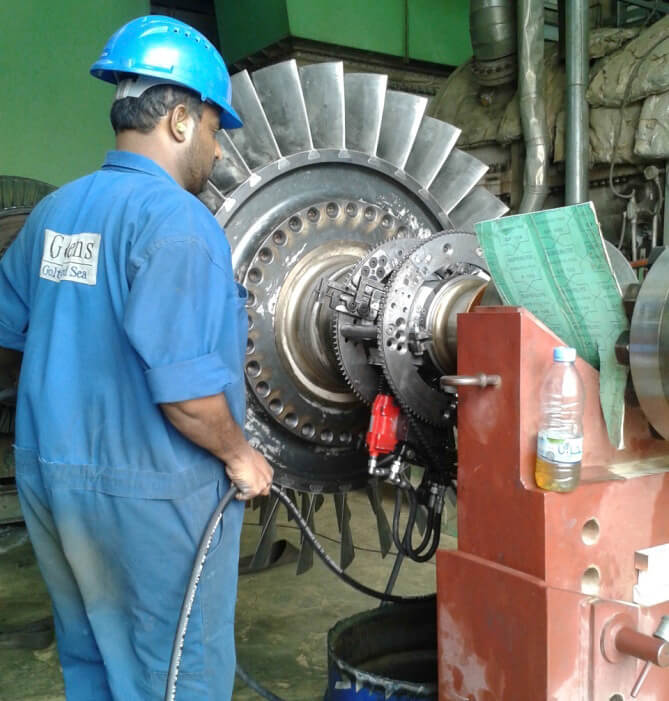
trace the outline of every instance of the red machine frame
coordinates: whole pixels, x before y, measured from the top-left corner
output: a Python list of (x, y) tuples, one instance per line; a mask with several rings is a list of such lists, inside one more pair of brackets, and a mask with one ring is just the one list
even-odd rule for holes
[[(620, 651), (622, 635), (641, 631), (636, 647), (663, 643), (652, 635), (662, 615), (669, 614), (669, 601), (646, 609), (633, 603), (633, 587), (636, 583), (635, 551), (669, 542), (669, 473), (657, 468), (658, 464), (669, 467), (669, 442), (654, 439), (640, 410), (628, 408), (625, 423), (626, 451), (615, 451), (608, 439), (599, 403), (599, 374), (580, 358), (576, 363), (587, 390), (584, 423), (585, 444), (581, 486), (569, 494), (548, 493), (535, 487), (534, 476), (540, 385), (552, 361), (552, 348), (563, 342), (524, 308), (479, 308), (458, 318), (458, 371), (460, 375), (499, 374), (503, 380), (498, 388), (463, 387), (458, 394), (458, 551), (438, 551), (439, 701), (627, 701), (645, 662)], [(669, 670), (652, 667), (638, 698), (669, 701)], [(626, 479), (610, 469), (626, 464)]]

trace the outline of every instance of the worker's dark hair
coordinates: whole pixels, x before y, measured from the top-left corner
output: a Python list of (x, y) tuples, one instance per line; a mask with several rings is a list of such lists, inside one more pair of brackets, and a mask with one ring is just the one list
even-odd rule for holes
[(143, 133), (149, 133), (155, 127), (159, 120), (178, 104), (185, 104), (190, 114), (199, 120), (202, 116), (203, 104), (196, 93), (186, 88), (172, 85), (158, 85), (150, 88), (138, 97), (126, 97), (115, 101), (112, 105), (109, 118), (116, 134), (124, 130), (137, 130)]

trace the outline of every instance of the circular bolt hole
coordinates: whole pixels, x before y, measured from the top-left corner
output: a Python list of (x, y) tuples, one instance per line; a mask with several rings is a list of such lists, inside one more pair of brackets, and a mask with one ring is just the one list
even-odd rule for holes
[(370, 271), (369, 267), (365, 265), (362, 269), (362, 275), (366, 277), (367, 276), (369, 276), (370, 272)]
[(313, 425), (309, 423), (305, 423), (302, 427), (301, 429), (301, 433), (304, 437), (309, 438), (313, 437), (315, 433), (315, 430)]
[(320, 217), (320, 213), (318, 209), (314, 207), (312, 207), (308, 210), (307, 215), (308, 219), (313, 222), (317, 221)]
[(615, 693), (609, 697), (609, 701), (625, 701), (625, 699), (624, 695), (619, 693)]
[(405, 319), (402, 317), (400, 317), (396, 319), (396, 326), (401, 326), (405, 324)]
[(286, 241), (286, 234), (282, 230), (278, 230), (274, 232), (272, 237), (275, 244), (281, 246), (285, 245)]
[(348, 432), (344, 432), (340, 434), (339, 438), (340, 442), (347, 444), (351, 442), (352, 438), (351, 434)]
[(246, 350), (247, 354), (252, 354), (255, 350), (255, 344), (253, 340), (249, 338), (247, 340)]
[(387, 259), (385, 255), (384, 257), (383, 255), (379, 257), (379, 266), (385, 267), (387, 263)]
[(376, 258), (374, 257), (370, 259), (369, 264), (371, 268), (372, 268), (376, 267), (378, 262)]
[(262, 271), (258, 268), (252, 268), (248, 273), (248, 280), (255, 284), (259, 283), (262, 279)]
[(369, 206), (365, 208), (365, 210), (364, 215), (367, 220), (372, 221), (376, 216), (376, 212), (374, 208), (370, 206)]
[(405, 338), (405, 334), (402, 330), (398, 330), (395, 335), (395, 337), (399, 340), (404, 340)]
[(389, 338), (386, 342), (387, 347), (392, 347), (394, 342), (392, 338)]
[[(397, 230), (398, 237), (399, 236), (406, 236), (408, 232), (408, 230), (406, 226), (400, 226)], [(400, 255), (402, 255), (401, 253), (400, 251)]]
[(381, 223), (383, 227), (387, 229), (391, 227), (392, 223), (392, 218), (388, 215), (384, 215), (382, 218)]
[(262, 398), (266, 398), (270, 393), (270, 386), (265, 382), (259, 382), (256, 386), (256, 391), (258, 395)]
[(339, 206), (334, 202), (329, 202), (326, 207), (326, 212), (329, 217), (334, 218), (338, 216), (339, 212)]
[(302, 228), (303, 224), (301, 218), (297, 216), (292, 216), (289, 221), (289, 228), (295, 232), (299, 232)]
[(589, 545), (593, 545), (598, 541), (600, 534), (600, 528), (598, 520), (596, 518), (592, 518), (586, 521), (582, 529), (581, 537), (584, 544)]
[(284, 416), (284, 421), (287, 426), (294, 429), (298, 424), (298, 417), (295, 413), (291, 412)]
[(397, 351), (399, 352), (403, 352), (404, 350), (404, 346), (402, 343), (398, 343), (397, 347)]
[(260, 250), (258, 256), (261, 262), (267, 264), (272, 262), (273, 256), (271, 249), (265, 247)]
[(346, 212), (348, 216), (353, 217), (357, 215), (358, 211), (358, 207), (355, 203), (349, 202), (346, 206)]
[(447, 243), (443, 246), (442, 250), (445, 254), (450, 255), (452, 254), (453, 248), (451, 244)]
[(276, 397), (269, 402), (269, 408), (273, 413), (278, 415), (282, 412), (283, 408), (283, 404), (280, 399)]
[(255, 361), (250, 361), (246, 366), (247, 373), (252, 377), (256, 377), (260, 374), (261, 370), (259, 363)]
[(382, 280), (385, 275), (385, 271), (386, 272), (384, 267), (378, 267), (377, 271), (376, 272), (378, 278)]
[(325, 442), (330, 443), (334, 440), (334, 435), (332, 431), (328, 429), (322, 431), (320, 435), (321, 439)]
[(599, 569), (595, 566), (590, 566), (585, 570), (581, 579), (581, 592), (584, 594), (593, 596), (599, 594), (600, 580), (600, 574)]
[(247, 292), (246, 308), (247, 307), (252, 307), (256, 304), (256, 299), (255, 295), (251, 292)]

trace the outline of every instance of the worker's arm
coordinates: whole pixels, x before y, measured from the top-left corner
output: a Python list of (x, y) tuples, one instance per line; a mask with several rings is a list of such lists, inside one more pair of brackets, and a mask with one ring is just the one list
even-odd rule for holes
[(197, 445), (207, 450), (225, 463), (228, 476), (241, 492), (238, 498), (247, 500), (259, 495), (268, 495), (273, 476), (273, 470), (262, 454), (250, 446), (239, 426), (231, 415), (225, 396), (221, 394), (177, 402), (161, 404), (164, 414), (177, 430)]

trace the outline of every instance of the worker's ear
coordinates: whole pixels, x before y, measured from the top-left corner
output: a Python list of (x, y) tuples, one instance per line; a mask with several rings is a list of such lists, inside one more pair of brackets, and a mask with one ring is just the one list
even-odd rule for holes
[(182, 104), (178, 104), (172, 111), (169, 117), (169, 129), (171, 134), (176, 141), (182, 143), (189, 139), (193, 128), (193, 119), (189, 114), (186, 106)]

